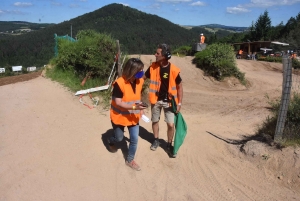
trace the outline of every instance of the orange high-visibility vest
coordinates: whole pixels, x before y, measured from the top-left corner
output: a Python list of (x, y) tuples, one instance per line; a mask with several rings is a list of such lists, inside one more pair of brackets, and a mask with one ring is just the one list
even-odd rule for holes
[(205, 36), (201, 36), (201, 40), (200, 43), (204, 43), (205, 39)]
[[(151, 66), (150, 67), (150, 75), (149, 94), (149, 100), (151, 104), (155, 104), (156, 103), (158, 99), (158, 95), (157, 94), (159, 91), (161, 83), (160, 74), (160, 67), (159, 63), (153, 62)], [(174, 96), (176, 102), (178, 105), (177, 89), (175, 80), (179, 73), (180, 73), (180, 69), (173, 64), (170, 63), (170, 67), (169, 84), (168, 93), (173, 96)]]
[[(140, 119), (140, 110), (131, 110), (125, 109), (116, 105), (115, 98), (116, 97), (112, 97), (110, 112), (110, 116), (113, 123), (117, 125), (129, 126), (138, 124), (138, 123)], [(131, 85), (130, 82), (125, 81), (123, 77), (119, 77), (116, 81), (118, 84), (120, 88), (123, 93), (123, 96), (122, 101), (127, 103), (128, 105), (132, 106), (141, 101), (141, 94), (142, 88), (144, 81), (144, 79), (138, 79), (136, 82), (136, 93), (134, 93)]]

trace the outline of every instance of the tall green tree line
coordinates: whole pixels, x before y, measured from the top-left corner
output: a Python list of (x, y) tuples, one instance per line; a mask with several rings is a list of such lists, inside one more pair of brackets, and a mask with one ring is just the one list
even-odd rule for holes
[(194, 27), (189, 30), (173, 23), (156, 15), (148, 14), (144, 13), (121, 4), (110, 4), (90, 13), (88, 13), (68, 21), (39, 30), (18, 36), (10, 36), (0, 37), (0, 67), (5, 67), (14, 65), (31, 66), (42, 66), (48, 63), (50, 59), (54, 57), (54, 49), (55, 45), (54, 34), (61, 36), (68, 35), (76, 38), (78, 31), (91, 29), (99, 33), (107, 34), (120, 41), (121, 51), (130, 54), (152, 54), (158, 43), (165, 43), (170, 44), (173, 50), (181, 46), (191, 46), (195, 43), (199, 42), (199, 34), (203, 32), (206, 36), (206, 43), (211, 44), (217, 42), (222, 42), (231, 43), (249, 40), (272, 40), (279, 39), (286, 42), (291, 41), (295, 46), (299, 47), (299, 37), (293, 38), (299, 30), (299, 15), (289, 20), (286, 25), (270, 26), (271, 22), (267, 11), (263, 14), (259, 16), (258, 20), (254, 23), (249, 32), (229, 34), (230, 33), (221, 30), (211, 33), (202, 27)]

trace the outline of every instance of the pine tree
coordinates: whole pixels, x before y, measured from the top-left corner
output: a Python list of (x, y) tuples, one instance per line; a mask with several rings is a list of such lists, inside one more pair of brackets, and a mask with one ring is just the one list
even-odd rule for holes
[(271, 20), (268, 14), (268, 12), (266, 9), (265, 12), (261, 15), (259, 17), (255, 24), (255, 31), (256, 35), (255, 36), (255, 40), (262, 41), (260, 40), (265, 41), (270, 39), (270, 38)]

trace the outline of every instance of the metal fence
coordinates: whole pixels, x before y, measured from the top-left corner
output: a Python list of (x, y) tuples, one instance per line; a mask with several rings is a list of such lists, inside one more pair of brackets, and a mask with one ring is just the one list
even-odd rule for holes
[(275, 134), (274, 139), (276, 142), (280, 142), (283, 138), (288, 139), (300, 138), (300, 123), (294, 122), (298, 119), (286, 118), (290, 116), (296, 117), (300, 115), (300, 114), (289, 114), (295, 110), (291, 108), (295, 102), (300, 96), (300, 74), (295, 71), (293, 73), (292, 63), (292, 59), (285, 56), (282, 61), (283, 65), (283, 78), (282, 91), (281, 102), (279, 110)]

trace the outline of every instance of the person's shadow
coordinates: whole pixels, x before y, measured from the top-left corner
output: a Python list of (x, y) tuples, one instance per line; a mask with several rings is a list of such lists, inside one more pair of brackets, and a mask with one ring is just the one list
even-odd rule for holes
[[(148, 142), (149, 142), (149, 149), (150, 151), (150, 147), (154, 140), (154, 136), (153, 133), (148, 132), (145, 128), (140, 125), (139, 130), (139, 136), (144, 140)], [(115, 143), (115, 148), (116, 146), (117, 150), (121, 149), (124, 159), (126, 160), (128, 153), (128, 147), (127, 143), (129, 143), (129, 140), (125, 135), (123, 139), (121, 142)], [(104, 145), (109, 152), (113, 153), (109, 147), (109, 143), (108, 141), (109, 139), (114, 133), (113, 129), (109, 129), (104, 133), (102, 134), (102, 138), (101, 138)], [(164, 140), (159, 138), (160, 146), (168, 155), (167, 146), (167, 142)], [(125, 130), (125, 132), (129, 132), (127, 131)]]
[[(146, 141), (150, 142), (149, 143), (149, 149), (150, 151), (150, 146), (151, 146), (154, 140), (154, 136), (153, 133), (148, 132), (144, 127), (140, 126), (139, 136)], [(163, 139), (159, 139), (159, 140), (160, 145), (159, 145), (169, 156), (167, 149), (167, 142)]]
[[(117, 143), (115, 143), (116, 150), (121, 149), (123, 156), (124, 159), (126, 160), (128, 153), (128, 149), (127, 142), (129, 142), (129, 139), (125, 136), (124, 136), (123, 140)], [(102, 133), (102, 138), (101, 138), (103, 143), (107, 150), (111, 153), (113, 153), (109, 147), (109, 141), (108, 141), (111, 136), (113, 136), (114, 132), (113, 129), (111, 129), (107, 130), (103, 135)], [(125, 132), (127, 132), (126, 130)]]

